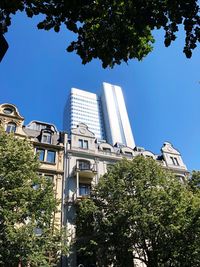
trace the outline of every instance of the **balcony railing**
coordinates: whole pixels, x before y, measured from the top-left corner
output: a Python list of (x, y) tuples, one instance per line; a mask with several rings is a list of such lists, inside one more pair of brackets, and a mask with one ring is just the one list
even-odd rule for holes
[(85, 162), (77, 162), (76, 166), (76, 170), (83, 171), (96, 171), (96, 164), (93, 164)]

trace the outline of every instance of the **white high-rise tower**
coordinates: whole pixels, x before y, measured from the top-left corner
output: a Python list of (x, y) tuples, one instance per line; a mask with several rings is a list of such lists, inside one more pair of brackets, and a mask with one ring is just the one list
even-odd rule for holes
[(104, 118), (106, 135), (107, 142), (113, 145), (118, 142), (123, 144), (129, 147), (134, 148), (135, 144), (130, 124), (125, 103), (121, 87), (107, 83), (103, 82), (103, 90), (101, 98), (102, 102)]
[(98, 139), (105, 140), (109, 143), (113, 145), (116, 143), (119, 143), (129, 147), (134, 148), (135, 144), (129, 120), (124, 99), (121, 87), (107, 83), (103, 83), (103, 88), (102, 93), (100, 97), (96, 94), (81, 90), (80, 89), (72, 88), (65, 107), (63, 125), (65, 131), (66, 129), (69, 133), (73, 127), (74, 128), (80, 123), (85, 123)]

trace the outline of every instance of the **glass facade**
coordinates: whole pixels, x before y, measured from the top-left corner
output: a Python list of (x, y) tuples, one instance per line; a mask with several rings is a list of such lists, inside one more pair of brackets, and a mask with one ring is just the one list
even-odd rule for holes
[(71, 92), (66, 104), (64, 114), (64, 120), (63, 122), (64, 130), (67, 130), (69, 133), (72, 128), (76, 128), (79, 123), (83, 123), (87, 125), (90, 131), (94, 133), (96, 137), (97, 138), (101, 140), (105, 139), (104, 123), (103, 118), (101, 104), (99, 97), (95, 94), (81, 90), (73, 88), (72, 87)]

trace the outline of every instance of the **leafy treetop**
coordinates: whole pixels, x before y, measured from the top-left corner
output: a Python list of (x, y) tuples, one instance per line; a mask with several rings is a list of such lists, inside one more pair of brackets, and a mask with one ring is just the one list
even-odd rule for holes
[(163, 28), (165, 32), (164, 42), (167, 47), (175, 40), (179, 25), (183, 25), (185, 32), (185, 45), (183, 51), (189, 59), (192, 55), (192, 51), (196, 46), (200, 39), (200, 28), (199, 5), (198, 0), (139, 0), (135, 1), (131, 0), (73, 0), (69, 1), (65, 0), (3, 0), (0, 4), (0, 29), (2, 33), (6, 32), (11, 23), (11, 16), (18, 11), (25, 11), (29, 17), (40, 14), (44, 14), (44, 19), (38, 24), (38, 28), (48, 30), (53, 29), (58, 33), (63, 23), (68, 29), (77, 35), (77, 39), (70, 44), (66, 50), (70, 52), (74, 51), (81, 57), (83, 65), (98, 57), (102, 62), (104, 69), (108, 66), (112, 67), (115, 65), (133, 58), (140, 60), (148, 54), (152, 49), (152, 44), (154, 40), (151, 32), (155, 29)]
[(196, 267), (200, 266), (200, 250), (199, 246), (200, 238), (200, 193), (193, 193), (190, 185), (181, 183), (173, 174), (165, 170), (152, 159), (146, 159), (141, 156), (134, 159), (132, 161), (124, 160), (116, 164), (100, 181), (98, 185), (94, 189), (90, 198), (80, 202), (77, 207), (77, 238), (76, 242), (80, 263), (87, 264), (97, 264), (97, 266), (113, 266), (117, 267), (128, 266), (135, 266), (134, 262), (138, 260), (144, 263), (148, 267), (186, 267), (191, 266)]
[(4, 267), (9, 266), (17, 266), (20, 261), (25, 267), (29, 263), (33, 266), (53, 266), (58, 261), (59, 253), (61, 249), (62, 241), (60, 230), (56, 228), (54, 221), (54, 215), (57, 210), (57, 206), (58, 202), (55, 198), (55, 194), (52, 183), (43, 176), (37, 174), (39, 163), (37, 157), (34, 153), (32, 145), (26, 140), (15, 138), (13, 134), (7, 134), (0, 128), (0, 266)]

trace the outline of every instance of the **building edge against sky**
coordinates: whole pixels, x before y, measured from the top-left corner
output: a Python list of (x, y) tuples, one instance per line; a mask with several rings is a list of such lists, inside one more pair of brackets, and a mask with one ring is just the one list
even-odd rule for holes
[(104, 82), (102, 92), (100, 97), (97, 94), (82, 90), (74, 88), (72, 88), (69, 95), (65, 106), (63, 120), (63, 129), (70, 133), (72, 129), (76, 127), (80, 123), (85, 123), (89, 128), (95, 135), (97, 139), (101, 140), (105, 140), (112, 145), (119, 143), (129, 147), (134, 148), (135, 144), (130, 124), (126, 107), (121, 87)]

